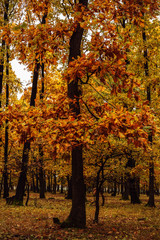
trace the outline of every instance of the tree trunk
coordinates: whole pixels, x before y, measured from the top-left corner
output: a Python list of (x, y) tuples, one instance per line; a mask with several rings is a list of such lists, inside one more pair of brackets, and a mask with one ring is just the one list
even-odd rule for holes
[(96, 195), (95, 193), (96, 198), (95, 203), (96, 207), (95, 214), (94, 222), (98, 223), (99, 215), (99, 176), (97, 176), (96, 185)]
[[(2, 106), (2, 87), (3, 83), (4, 69), (5, 50), (6, 43), (4, 39), (5, 38), (2, 38), (2, 42), (0, 56), (0, 110)], [(3, 197), (4, 197), (8, 196), (9, 190), (8, 192), (7, 185), (8, 187), (7, 178), (7, 165), (5, 163), (6, 161), (5, 157), (5, 153), (4, 155), (4, 168), (2, 180), (1, 184), (2, 185), (3, 185), (3, 182), (5, 187)], [(4, 22), (4, 27), (7, 24), (9, 19), (8, 18), (9, 2), (10, 1), (5, 1), (4, 8), (4, 14), (3, 18)], [(0, 146), (1, 148), (1, 144), (2, 140), (1, 137), (2, 133), (0, 135)], [(5, 132), (5, 139), (6, 137), (6, 130)], [(0, 190), (1, 191), (2, 191), (2, 186)], [(0, 125), (0, 129), (1, 131), (1, 127)], [(1, 192), (0, 193), (1, 194), (3, 192)], [(5, 142), (6, 144), (6, 141)]]
[[(40, 189), (39, 193), (40, 191), (40, 198), (45, 198), (45, 182), (44, 177), (43, 162), (43, 147), (40, 143), (39, 148), (40, 162), (39, 175)], [(42, 75), (42, 82), (41, 89), (40, 98), (43, 103), (44, 91), (44, 64), (43, 62), (41, 67)], [(45, 23), (45, 18), (44, 21), (43, 23)]]
[(35, 185), (34, 172), (32, 172), (32, 190), (35, 194), (36, 190)]
[(61, 181), (61, 191), (60, 191), (62, 195), (63, 193), (63, 183)]
[(52, 172), (50, 173), (48, 170), (48, 180), (47, 191), (50, 192), (51, 192), (51, 184)]
[[(95, 198), (96, 196), (95, 203), (96, 207), (95, 214), (94, 222), (98, 223), (99, 219), (99, 208), (100, 210), (99, 201), (99, 196), (101, 192), (102, 196), (102, 204), (104, 204), (103, 187), (102, 189), (103, 183), (103, 163), (102, 165), (97, 173), (96, 182), (96, 187)], [(100, 173), (102, 173), (102, 179), (100, 182)]]
[(124, 190), (122, 194), (122, 199), (125, 200), (129, 200), (129, 191), (130, 193), (129, 188), (129, 176), (128, 178), (127, 174), (125, 174), (124, 179)]
[(69, 216), (66, 221), (62, 223), (61, 227), (71, 227), (84, 228), (86, 224), (86, 220), (85, 203), (85, 186), (83, 176), (83, 169), (82, 150), (82, 146), (78, 146), (72, 150), (72, 208)]
[[(3, 37), (2, 39), (2, 43), (0, 57), (0, 109), (2, 106), (2, 101), (1, 103), (2, 97), (2, 87), (4, 72), (4, 66), (5, 50), (6, 43)], [(9, 4), (9, 0), (6, 0), (4, 4), (4, 14), (3, 18), (4, 22), (4, 26), (6, 26), (9, 20), (8, 16)]]
[[(8, 124), (9, 124), (8, 120), (6, 120), (5, 127), (5, 138), (4, 155), (4, 173), (3, 171), (4, 177), (4, 191), (3, 198), (7, 198), (9, 195), (8, 177), (8, 133), (9, 129)], [(9, 78), (9, 46), (6, 46), (6, 107), (8, 107), (9, 103), (9, 86), (8, 82)]]
[[(86, 221), (85, 198), (85, 188), (83, 172), (82, 146), (77, 141), (77, 146), (72, 147), (72, 206), (70, 214), (66, 221), (63, 222), (61, 226), (64, 227), (71, 227), (84, 228), (86, 225)], [(70, 100), (71, 100), (69, 105), (70, 109), (75, 116), (76, 119), (80, 113), (80, 109), (79, 98), (81, 96), (81, 92), (79, 88), (78, 78), (77, 77), (74, 79), (70, 79), (68, 83), (68, 96)], [(77, 23), (77, 26), (72, 35), (70, 41), (69, 59), (69, 63), (75, 59), (77, 59), (81, 54), (81, 50), (80, 50), (82, 39), (84, 29), (80, 27), (80, 23)], [(89, 0), (79, 0), (79, 5), (80, 3), (83, 7), (87, 7), (88, 1)]]
[(151, 207), (155, 207), (155, 203), (154, 190), (154, 163), (152, 159), (151, 160), (151, 161), (149, 165), (149, 199), (147, 205), (147, 206)]
[[(29, 156), (30, 144), (29, 140), (26, 140), (24, 144), (22, 160), (21, 170), (17, 185), (15, 199), (14, 198), (14, 203), (18, 205), (23, 205), (23, 198), (25, 190), (26, 177), (27, 177), (28, 162)], [(40, 65), (40, 63), (36, 60), (33, 77), (32, 91), (31, 95), (30, 106), (35, 106), (35, 102), (37, 90), (38, 76)]]
[(112, 196), (116, 196), (117, 192), (117, 183), (116, 179), (114, 179), (113, 186), (113, 191)]
[(40, 162), (39, 175), (39, 179), (40, 187), (39, 191), (40, 195), (40, 198), (45, 198), (45, 182), (44, 178), (43, 163), (43, 150), (41, 144), (39, 147), (40, 158)]
[[(129, 175), (129, 179), (130, 189), (131, 203), (134, 204), (138, 204), (140, 203), (139, 194), (136, 184), (137, 180), (136, 176), (133, 173), (132, 177), (130, 173)], [(132, 169), (135, 168), (135, 161), (131, 155), (131, 153), (129, 157), (128, 156), (128, 160), (127, 167), (128, 167)]]
[(72, 176), (70, 179), (69, 176), (67, 176), (67, 180), (68, 186), (66, 199), (72, 199)]
[(17, 205), (23, 205), (23, 198), (25, 191), (25, 185), (27, 177), (28, 160), (29, 157), (30, 143), (29, 141), (26, 141), (24, 144), (22, 160), (22, 163), (20, 175), (18, 180), (18, 184), (16, 189), (16, 193), (13, 203)]
[(138, 189), (137, 188), (136, 183), (137, 179), (135, 177), (131, 177), (130, 180), (130, 188), (131, 202), (133, 204), (137, 204), (141, 203), (139, 197)]
[(123, 176), (121, 176), (121, 181), (120, 186), (121, 184), (120, 189), (120, 191), (123, 197), (124, 187)]
[(39, 193), (39, 174), (37, 168), (36, 169), (36, 175), (35, 173), (36, 181), (36, 187), (35, 185), (36, 189), (36, 192)]
[(53, 193), (56, 194), (57, 188), (57, 182), (56, 171), (53, 175), (54, 182), (53, 185)]
[[(16, 193), (15, 197), (14, 202), (17, 202), (19, 204), (23, 204), (23, 197), (25, 189), (26, 178), (28, 165), (29, 152), (30, 148), (30, 143), (27, 139), (24, 145), (22, 161), (21, 171), (20, 176), (18, 180), (18, 184), (17, 186)], [(35, 107), (35, 102), (37, 91), (38, 79), (39, 75), (40, 63), (39, 59), (36, 58), (35, 60), (35, 64), (33, 76), (32, 90), (30, 102), (30, 107)], [(48, 8), (46, 7), (44, 15), (43, 15), (41, 24), (45, 24), (48, 12)]]
[[(152, 156), (149, 162), (149, 199), (147, 205), (150, 207), (155, 207), (154, 190), (154, 162)], [(145, 30), (145, 28), (142, 33), (143, 40), (144, 44), (144, 60), (145, 58), (144, 68), (146, 79), (146, 81), (149, 76), (149, 72), (148, 59), (148, 54), (146, 46), (146, 42), (147, 40)], [(149, 103), (150, 106), (151, 104), (151, 87), (150, 84), (147, 88), (147, 99)], [(149, 140), (151, 147), (152, 145), (152, 133), (149, 133), (148, 140)]]
[(2, 96), (2, 89), (3, 77), (4, 63), (4, 58), (5, 46), (5, 42), (2, 38), (2, 43), (0, 57), (0, 109), (2, 106), (2, 100), (1, 102)]

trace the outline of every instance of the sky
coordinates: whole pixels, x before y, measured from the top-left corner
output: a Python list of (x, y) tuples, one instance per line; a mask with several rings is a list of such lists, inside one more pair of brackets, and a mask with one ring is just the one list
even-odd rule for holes
[(18, 60), (15, 59), (11, 61), (12, 68), (18, 78), (20, 78), (21, 81), (23, 85), (23, 88), (25, 88), (28, 83), (31, 82), (31, 72), (30, 72), (27, 70), (26, 70), (24, 65), (19, 63)]

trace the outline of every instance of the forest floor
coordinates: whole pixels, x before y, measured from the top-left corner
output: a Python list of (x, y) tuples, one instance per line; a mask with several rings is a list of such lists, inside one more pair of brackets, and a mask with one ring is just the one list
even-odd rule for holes
[(39, 199), (39, 195), (31, 192), (29, 202), (27, 207), (25, 206), (17, 207), (19, 206), (7, 206), (4, 199), (0, 199), (0, 240), (38, 240), (42, 239), (61, 240), (79, 240), (77, 239), (86, 240), (115, 240), (160, 240), (160, 196), (156, 196), (156, 208), (152, 208), (146, 207), (147, 197), (143, 195), (141, 197), (142, 203), (135, 205), (130, 204), (130, 201), (126, 201), (120, 200), (121, 196), (112, 197), (109, 195), (105, 195), (105, 205), (100, 208), (99, 224), (93, 223), (95, 208), (92, 196), (87, 196), (86, 208), (87, 220), (87, 227), (84, 229), (75, 229), (71, 228), (67, 229), (61, 229), (60, 226), (53, 223), (53, 217), (59, 218), (61, 222), (66, 219), (70, 211), (71, 205), (71, 200), (66, 200), (62, 194), (46, 194), (46, 199)]

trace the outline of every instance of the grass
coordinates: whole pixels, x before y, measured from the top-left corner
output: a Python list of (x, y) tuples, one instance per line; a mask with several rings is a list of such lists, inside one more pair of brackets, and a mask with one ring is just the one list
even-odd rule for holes
[(64, 240), (79, 240), (77, 239), (86, 240), (93, 239), (100, 240), (115, 240), (113, 239), (122, 240), (160, 240), (160, 197), (156, 196), (156, 208), (150, 208), (145, 206), (147, 200), (146, 196), (141, 196), (142, 204), (138, 205), (131, 205), (129, 201), (124, 201), (120, 200), (120, 196), (112, 197), (106, 194), (105, 206), (101, 207), (100, 210), (99, 223), (97, 224), (93, 223), (95, 207), (91, 202), (93, 201), (93, 196), (87, 196), (86, 210), (87, 214), (87, 225), (86, 229), (62, 229), (57, 225), (53, 223), (53, 217), (58, 217), (61, 222), (68, 216), (71, 206), (71, 201), (64, 198), (64, 195), (56, 194), (58, 195), (47, 194), (45, 199), (39, 199), (39, 194), (32, 193), (27, 207), (21, 206), (22, 207), (14, 206), (7, 206), (4, 199), (0, 199), (0, 240), (37, 240), (41, 239)]

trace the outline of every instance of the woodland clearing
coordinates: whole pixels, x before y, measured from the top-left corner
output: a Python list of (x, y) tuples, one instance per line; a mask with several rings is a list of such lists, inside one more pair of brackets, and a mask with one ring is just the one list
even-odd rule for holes
[(130, 204), (130, 201), (126, 201), (120, 200), (121, 196), (119, 195), (113, 197), (108, 194), (105, 195), (105, 205), (100, 208), (99, 224), (93, 223), (95, 207), (93, 203), (93, 195), (87, 195), (86, 209), (87, 219), (87, 227), (84, 229), (76, 229), (71, 228), (65, 229), (60, 228), (60, 226), (53, 223), (53, 217), (59, 218), (61, 222), (66, 218), (69, 213), (71, 205), (71, 200), (66, 200), (62, 194), (58, 194), (54, 195), (49, 193), (46, 194), (46, 199), (38, 199), (38, 193), (31, 193), (28, 206), (7, 206), (4, 199), (0, 199), (0, 240), (36, 240), (40, 239), (65, 240), (74, 240), (79, 239), (87, 240), (92, 239), (101, 240), (105, 239), (110, 240), (114, 239), (123, 240), (160, 240), (160, 196), (155, 197), (156, 208), (145, 207), (148, 197), (144, 195), (141, 195), (142, 204)]

